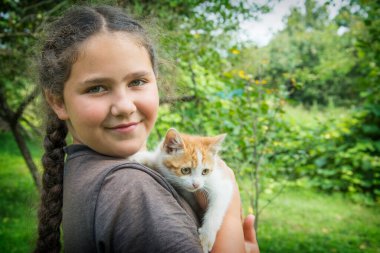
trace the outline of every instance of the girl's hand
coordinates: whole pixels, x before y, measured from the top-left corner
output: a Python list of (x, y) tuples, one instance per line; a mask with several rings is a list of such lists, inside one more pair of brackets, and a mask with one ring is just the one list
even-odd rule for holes
[(196, 200), (201, 210), (201, 212), (204, 212), (206, 210), (208, 203), (207, 196), (205, 192), (201, 190), (199, 190), (194, 193), (194, 195)]

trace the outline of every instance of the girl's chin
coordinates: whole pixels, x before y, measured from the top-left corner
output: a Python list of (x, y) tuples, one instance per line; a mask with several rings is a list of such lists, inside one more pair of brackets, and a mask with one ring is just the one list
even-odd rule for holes
[(139, 144), (129, 144), (125, 146), (120, 148), (118, 153), (122, 155), (122, 157), (128, 157), (133, 155), (137, 153), (138, 152), (146, 150), (146, 148), (144, 144), (143, 145)]
[(123, 146), (115, 147), (116, 146), (110, 147), (103, 146), (98, 148), (92, 148), (96, 151), (101, 154), (114, 157), (126, 158), (138, 152), (140, 150), (137, 148), (133, 148), (130, 146), (126, 146), (128, 147)]

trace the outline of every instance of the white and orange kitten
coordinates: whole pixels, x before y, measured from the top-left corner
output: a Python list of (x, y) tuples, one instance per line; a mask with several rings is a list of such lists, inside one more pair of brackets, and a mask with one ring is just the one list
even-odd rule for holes
[(202, 225), (198, 230), (204, 253), (209, 252), (214, 244), (217, 232), (221, 226), (225, 214), (231, 199), (233, 190), (233, 184), (229, 178), (224, 173), (222, 169), (218, 167), (218, 152), (226, 135), (220, 135), (213, 137), (194, 136), (181, 133), (171, 127), (166, 134), (165, 138), (156, 149), (152, 152), (145, 151), (139, 152), (127, 159), (141, 163), (151, 168), (156, 170), (168, 180), (193, 207), (195, 199), (193, 192), (200, 190), (206, 192), (208, 206), (202, 221)]

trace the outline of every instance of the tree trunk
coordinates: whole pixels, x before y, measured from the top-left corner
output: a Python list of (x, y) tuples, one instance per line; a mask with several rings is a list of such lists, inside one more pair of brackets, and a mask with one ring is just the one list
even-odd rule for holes
[(41, 181), (40, 174), (38, 171), (36, 164), (34, 162), (24, 139), (20, 132), (20, 127), (18, 123), (15, 123), (17, 124), (11, 126), (11, 130), (14, 137), (23, 157), (32, 175), (34, 182), (40, 192), (41, 188), (42, 189), (41, 185)]
[(36, 186), (39, 191), (42, 189), (41, 184), (41, 177), (35, 164), (30, 153), (25, 141), (21, 133), (22, 126), (20, 125), (19, 121), (22, 116), (24, 111), (28, 104), (29, 104), (36, 98), (39, 93), (39, 91), (37, 87), (21, 102), (17, 109), (18, 110), (13, 111), (8, 105), (5, 94), (4, 89), (4, 85), (0, 83), (0, 117), (3, 121), (7, 123), (11, 131), (21, 153), (27, 165)]

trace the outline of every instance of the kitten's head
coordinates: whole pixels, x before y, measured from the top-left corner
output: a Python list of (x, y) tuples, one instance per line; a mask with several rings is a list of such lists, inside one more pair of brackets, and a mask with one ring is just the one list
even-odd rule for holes
[(192, 192), (197, 190), (203, 188), (206, 180), (216, 167), (215, 162), (217, 154), (226, 135), (224, 134), (213, 137), (193, 136), (180, 133), (174, 128), (169, 129), (161, 146), (162, 163), (165, 168), (164, 173), (167, 178), (170, 182), (187, 190)]

